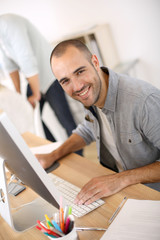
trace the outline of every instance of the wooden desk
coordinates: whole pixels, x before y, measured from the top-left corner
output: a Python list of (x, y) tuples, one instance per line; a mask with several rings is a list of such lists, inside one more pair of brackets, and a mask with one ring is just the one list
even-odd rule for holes
[[(123, 191), (122, 191), (109, 197), (105, 198), (106, 204), (105, 204), (92, 212), (85, 216), (75, 220), (77, 226), (95, 226), (107, 228), (107, 223), (109, 219), (124, 197), (136, 199), (141, 199), (160, 200), (160, 193), (145, 186), (140, 184), (139, 184), (125, 188)], [(75, 154), (71, 154), (63, 158), (60, 162), (60, 167), (54, 171), (54, 175), (55, 174), (76, 185), (82, 187), (87, 181), (93, 177), (111, 173), (113, 172), (103, 167), (98, 163), (91, 162), (91, 161), (79, 156)], [(13, 231), (4, 220), (0, 216), (0, 239), (11, 240), (45, 240), (49, 239), (34, 227), (29, 230), (22, 233), (18, 233)], [(27, 188), (24, 192), (20, 194), (16, 197), (12, 197), (14, 207), (18, 204), (22, 204), (30, 201), (34, 199), (36, 195), (31, 189)], [(44, 144), (49, 143), (49, 141), (40, 138), (30, 133), (25, 133), (23, 136), (25, 140), (30, 147), (33, 146), (43, 145)], [(96, 240), (100, 239), (104, 232), (92, 231), (78, 232), (80, 240)]]

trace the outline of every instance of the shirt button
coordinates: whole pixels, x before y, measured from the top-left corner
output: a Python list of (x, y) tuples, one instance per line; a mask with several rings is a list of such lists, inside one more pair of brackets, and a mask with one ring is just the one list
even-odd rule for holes
[(130, 144), (132, 142), (130, 138), (128, 141)]

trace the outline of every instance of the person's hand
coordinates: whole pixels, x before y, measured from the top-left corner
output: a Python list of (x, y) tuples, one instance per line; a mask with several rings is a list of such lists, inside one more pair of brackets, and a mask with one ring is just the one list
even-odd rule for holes
[(36, 95), (31, 95), (31, 96), (27, 98), (29, 102), (32, 106), (34, 109), (36, 105), (36, 101), (37, 103), (41, 98), (41, 94), (40, 93)]
[(106, 197), (111, 195), (119, 191), (124, 187), (119, 178), (118, 174), (117, 173), (113, 174), (104, 176), (96, 177), (92, 179), (85, 185), (84, 186), (78, 194), (76, 198), (74, 203), (79, 205), (83, 204), (87, 205), (103, 197)]
[(50, 155), (52, 154), (35, 154), (35, 156), (38, 160), (44, 169), (46, 169), (50, 167), (56, 160), (57, 159), (52, 158), (54, 157)]
[(30, 104), (31, 104), (33, 108), (35, 108), (37, 100), (33, 95), (29, 97), (28, 96), (28, 100)]

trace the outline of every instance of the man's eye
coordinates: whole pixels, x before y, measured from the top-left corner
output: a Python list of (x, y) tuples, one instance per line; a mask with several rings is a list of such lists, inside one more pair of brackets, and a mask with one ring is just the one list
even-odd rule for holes
[(62, 81), (61, 84), (63, 85), (68, 83), (69, 81), (69, 79), (66, 79)]
[(81, 70), (77, 72), (77, 75), (79, 75), (83, 72), (85, 71), (83, 70)]

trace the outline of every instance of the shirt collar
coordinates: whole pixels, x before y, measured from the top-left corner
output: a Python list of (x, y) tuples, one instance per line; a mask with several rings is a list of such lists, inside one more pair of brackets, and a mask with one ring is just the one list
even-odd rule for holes
[(116, 73), (110, 69), (109, 69), (105, 67), (101, 67), (102, 71), (108, 74), (109, 74), (109, 83), (108, 88), (107, 95), (104, 106), (102, 109), (102, 111), (106, 113), (107, 110), (109, 110), (113, 112), (115, 111), (116, 106), (116, 102), (118, 90), (118, 77), (117, 73)]
[[(118, 78), (119, 80), (118, 74), (113, 71), (112, 70), (105, 67), (101, 67), (102, 71), (109, 75), (109, 83), (108, 88), (107, 95), (104, 106), (103, 105), (102, 112), (107, 113), (108, 110), (114, 112), (116, 107), (116, 102), (118, 91), (118, 82), (119, 84)], [(85, 107), (86, 109), (91, 111), (94, 116), (97, 117), (95, 112), (96, 108), (95, 106), (90, 106), (92, 107)]]

